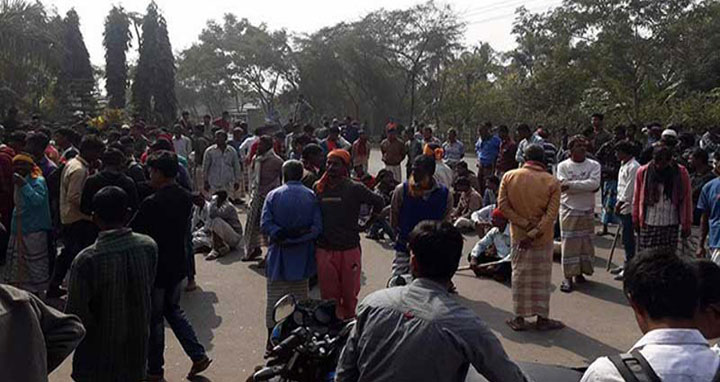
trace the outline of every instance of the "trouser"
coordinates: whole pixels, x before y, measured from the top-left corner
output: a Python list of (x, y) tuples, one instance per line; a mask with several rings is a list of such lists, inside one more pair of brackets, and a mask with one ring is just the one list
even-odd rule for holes
[(50, 289), (58, 287), (62, 284), (66, 274), (78, 253), (95, 242), (98, 234), (98, 227), (93, 223), (86, 220), (82, 220), (63, 226), (62, 233), (64, 243), (64, 247), (55, 262), (55, 266), (50, 284)]
[(355, 316), (355, 310), (358, 300), (357, 296), (360, 290), (361, 284), (361, 249), (359, 246), (348, 250), (331, 250), (320, 248), (316, 248), (316, 258), (318, 274), (318, 278), (322, 299), (334, 299), (337, 303), (337, 308), (336, 310), (338, 318), (343, 319), (351, 318)]
[(152, 307), (150, 327), (148, 362), (148, 374), (163, 375), (165, 339), (164, 319), (166, 320), (185, 352), (194, 363), (201, 360), (207, 355), (204, 348), (199, 342), (193, 328), (179, 305), (181, 290), (181, 283), (179, 282), (169, 288), (154, 288), (152, 294)]
[(632, 219), (632, 214), (620, 214), (618, 216), (621, 222), (622, 226), (622, 236), (623, 244), (625, 252), (625, 263), (629, 262), (635, 255), (635, 245), (636, 245)]
[(208, 229), (227, 245), (231, 248), (235, 248), (240, 247), (242, 240), (242, 234), (238, 234), (227, 222), (220, 218), (217, 217), (210, 220), (208, 227)]
[(614, 211), (617, 200), (617, 180), (605, 180), (601, 186), (602, 214), (601, 220), (603, 225), (606, 225), (612, 223), (616, 223), (617, 221)]
[[(186, 250), (188, 257), (187, 256), (188, 276), (188, 282), (194, 280), (196, 273), (195, 254), (192, 241), (192, 235), (188, 235), (186, 239)], [(191, 223), (188, 221), (188, 228), (190, 228)], [(191, 233), (191, 230), (187, 231)]]
[(401, 165), (391, 165), (385, 164), (385, 169), (391, 172), (396, 181), (401, 182), (402, 182), (402, 174)]

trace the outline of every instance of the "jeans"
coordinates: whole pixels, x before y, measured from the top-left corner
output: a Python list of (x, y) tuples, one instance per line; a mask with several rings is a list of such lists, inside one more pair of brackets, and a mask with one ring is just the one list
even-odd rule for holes
[[(68, 225), (64, 225), (61, 234), (63, 238), (64, 247), (55, 262), (53, 276), (50, 282), (50, 288), (59, 287), (62, 283), (68, 270), (78, 253), (95, 242), (98, 234), (98, 227), (93, 223), (86, 220), (81, 220)], [(54, 255), (52, 252), (50, 255)]]
[(206, 355), (204, 347), (200, 344), (192, 327), (179, 305), (181, 290), (181, 283), (179, 282), (173, 286), (166, 289), (155, 287), (152, 293), (152, 311), (151, 316), (148, 361), (148, 373), (154, 375), (162, 375), (164, 363), (164, 320), (166, 320), (185, 352), (193, 362), (201, 361)]
[(632, 219), (632, 214), (621, 214), (617, 215), (620, 219), (622, 226), (622, 236), (623, 244), (625, 251), (625, 261), (626, 263), (635, 256), (635, 238)]

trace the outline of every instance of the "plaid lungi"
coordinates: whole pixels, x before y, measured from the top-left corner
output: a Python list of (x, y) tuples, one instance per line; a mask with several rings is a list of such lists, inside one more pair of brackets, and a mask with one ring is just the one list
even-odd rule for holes
[(720, 249), (718, 248), (714, 248), (710, 250), (710, 257), (712, 261), (719, 265), (720, 265)]
[(651, 226), (645, 225), (640, 228), (638, 247), (638, 252), (649, 249), (661, 247), (668, 248), (677, 248), (678, 244), (679, 229), (679, 225), (663, 226)]
[(526, 317), (536, 315), (547, 318), (549, 314), (549, 304), (551, 289), (553, 244), (548, 244), (547, 246), (523, 250), (513, 246), (511, 254), (512, 276), (512, 285), (513, 311), (515, 316)]
[(561, 245), (563, 274), (565, 278), (569, 278), (585, 274), (592, 275), (593, 271), (594, 247), (592, 241), (592, 236), (594, 229), (593, 211), (580, 211), (561, 206), (560, 211)]
[(48, 233), (44, 231), (21, 235), (16, 234), (11, 236), (8, 244), (7, 261), (5, 268), (5, 273), (2, 282), (33, 293), (39, 293), (47, 289), (47, 285), (49, 280), (49, 268)]
[(273, 328), (275, 324), (273, 317), (273, 313), (274, 305), (283, 297), (288, 294), (292, 294), (297, 301), (308, 299), (309, 289), (309, 284), (308, 280), (292, 281), (285, 281), (281, 280), (271, 281), (268, 277), (266, 285), (267, 296), (266, 313), (266, 328)]
[(258, 193), (254, 192), (250, 202), (249, 210), (247, 215), (246, 226), (246, 254), (249, 255), (257, 248), (263, 246), (267, 246), (267, 238), (260, 231), (260, 227), (262, 210), (266, 196)]

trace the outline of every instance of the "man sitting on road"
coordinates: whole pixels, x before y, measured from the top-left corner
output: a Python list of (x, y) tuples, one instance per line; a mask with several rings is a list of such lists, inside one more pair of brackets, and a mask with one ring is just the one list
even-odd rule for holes
[(217, 191), (209, 207), (207, 228), (211, 235), (211, 242), (212, 250), (205, 259), (208, 260), (213, 260), (226, 255), (233, 249), (240, 248), (243, 238), (243, 228), (238, 216), (237, 210), (228, 200), (228, 195), (226, 190)]
[[(479, 241), (476, 243), (471, 252), (470, 259), (470, 268), (478, 277), (483, 276), (489, 276), (493, 277), (498, 281), (504, 281), (509, 279), (511, 273), (509, 256), (511, 251), (511, 247), (510, 226), (508, 221), (499, 209), (492, 210), (491, 219), (493, 228)], [(485, 267), (481, 266), (484, 263), (495, 262), (506, 259), (508, 261)]]
[(695, 319), (699, 304), (699, 284), (697, 280), (697, 265), (674, 254), (674, 248), (665, 248), (641, 253), (630, 260), (625, 270), (624, 291), (634, 311), (638, 325), (644, 336), (631, 349), (629, 355), (633, 358), (623, 362), (625, 355), (598, 358), (587, 370), (581, 382), (611, 382), (627, 380), (622, 375), (621, 369), (628, 373), (634, 373), (624, 367), (628, 363), (646, 363), (650, 367), (641, 367), (646, 375), (656, 374), (659, 379), (648, 380), (681, 381), (712, 381), (718, 370), (720, 359), (710, 348), (707, 341), (698, 329)]
[(463, 243), (462, 234), (448, 222), (422, 221), (410, 234), (411, 267), (415, 280), (408, 286), (386, 289), (375, 292), (365, 298), (358, 308), (357, 322), (340, 356), (335, 380), (339, 382), (352, 381), (465, 381), (470, 364), (488, 380), (509, 382), (526, 380), (521, 370), (508, 357), (498, 339), (475, 313), (458, 302), (447, 292), (462, 255)]

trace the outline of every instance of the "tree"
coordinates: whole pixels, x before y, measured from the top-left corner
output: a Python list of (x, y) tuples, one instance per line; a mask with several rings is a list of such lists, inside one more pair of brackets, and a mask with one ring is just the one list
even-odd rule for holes
[(110, 108), (121, 109), (125, 107), (126, 99), (126, 91), (128, 83), (128, 68), (126, 60), (126, 55), (127, 51), (131, 45), (130, 20), (122, 7), (117, 7), (113, 6), (105, 20), (105, 26), (103, 43), (106, 51), (105, 56), (106, 63), (105, 72), (106, 88), (108, 99), (108, 104)]
[(168, 37), (165, 19), (159, 14), (157, 4), (151, 2), (143, 19), (139, 51), (139, 57), (132, 87), (132, 102), (134, 112), (146, 120), (163, 124), (169, 124), (176, 118), (177, 110), (177, 101), (175, 95), (175, 67), (174, 58)]
[(89, 54), (85, 45), (83, 37), (79, 27), (79, 18), (75, 10), (71, 8), (63, 21), (63, 52), (60, 73), (57, 80), (56, 92), (62, 112), (67, 116), (79, 111), (85, 114), (90, 114), (94, 112), (96, 107), (96, 101), (94, 97), (95, 83), (92, 66), (90, 62)]

